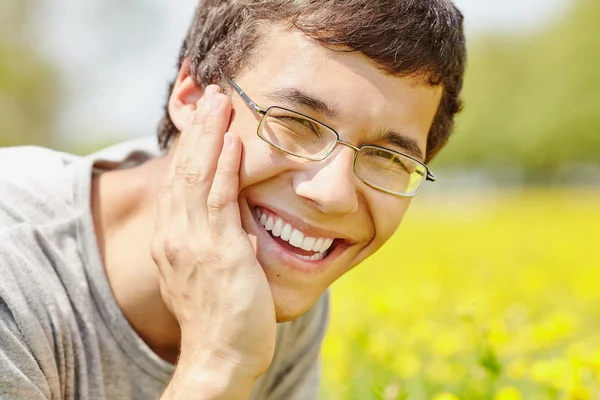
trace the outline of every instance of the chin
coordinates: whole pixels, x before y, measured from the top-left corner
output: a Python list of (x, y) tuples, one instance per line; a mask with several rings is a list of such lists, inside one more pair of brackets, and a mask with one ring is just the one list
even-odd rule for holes
[(331, 230), (323, 229), (311, 221), (307, 221), (282, 207), (258, 202), (242, 201), (240, 209), (243, 227), (255, 245), (257, 259), (265, 273), (270, 286), (275, 308), (277, 322), (285, 322), (294, 320), (309, 311), (331, 284), (348, 270), (357, 251), (357, 240), (342, 230)]

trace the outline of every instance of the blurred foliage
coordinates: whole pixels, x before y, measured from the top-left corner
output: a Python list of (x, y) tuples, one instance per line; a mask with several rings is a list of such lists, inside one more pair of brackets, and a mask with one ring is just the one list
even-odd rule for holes
[(600, 399), (600, 290), (600, 255), (597, 250), (600, 234), (597, 223), (600, 219), (600, 190), (591, 188), (586, 190), (536, 189), (483, 193), (479, 192), (418, 199), (395, 236), (376, 254), (334, 284), (332, 291), (332, 318), (322, 353), (323, 399), (370, 400), (587, 400)]
[(0, 11), (0, 146), (18, 145), (22, 144), (51, 145), (52, 133), (58, 110), (58, 88), (57, 77), (54, 71), (36, 52), (25, 28), (27, 23), (28, 9), (31, 5), (29, 1), (17, 0), (3, 0)]
[(466, 107), (457, 124), (457, 129), (448, 146), (434, 163), (440, 166), (465, 167), (476, 166), (498, 171), (526, 170), (526, 180), (546, 181), (561, 173), (565, 165), (600, 164), (600, 23), (600, 2), (596, 0), (581, 0), (576, 2), (572, 12), (530, 37), (488, 37), (475, 40), (471, 47), (464, 95)]

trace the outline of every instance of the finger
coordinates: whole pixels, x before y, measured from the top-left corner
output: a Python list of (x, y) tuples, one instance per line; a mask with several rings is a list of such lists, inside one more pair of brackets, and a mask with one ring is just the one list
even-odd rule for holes
[[(198, 101), (191, 125), (187, 128), (181, 131), (172, 150), (173, 154), (158, 194), (157, 211), (155, 232), (152, 244), (151, 252), (154, 259), (158, 263), (164, 262), (164, 249), (167, 240), (172, 240), (169, 237), (170, 223), (172, 218), (173, 206), (173, 194), (175, 177), (178, 170), (183, 171), (186, 163), (186, 154), (194, 137), (198, 136), (195, 132), (202, 129), (203, 123), (205, 116), (206, 101), (204, 98)], [(181, 210), (182, 206), (174, 208)]]
[(206, 113), (206, 109), (208, 106), (206, 97), (203, 96), (196, 104), (196, 109), (192, 117), (192, 120), (189, 126), (181, 131), (177, 139), (177, 142), (174, 149), (172, 158), (167, 172), (166, 179), (169, 182), (173, 180), (178, 167), (185, 163), (190, 142), (193, 142), (197, 135), (194, 133), (203, 128)]
[(211, 105), (211, 98), (214, 94), (215, 90), (214, 84), (207, 87), (207, 88), (194, 113), (192, 121), (189, 127), (182, 132), (185, 137), (185, 142), (178, 148), (173, 160), (172, 166), (173, 168), (170, 216), (172, 218), (171, 227), (172, 231), (183, 236), (187, 232), (188, 224), (187, 218), (186, 195), (188, 183), (198, 179), (200, 182), (200, 171), (192, 152), (197, 151), (197, 144), (199, 141), (199, 137), (203, 134)]
[[(172, 198), (173, 182), (178, 168), (183, 168), (186, 152), (189, 147), (189, 142), (194, 136), (193, 132), (189, 127), (180, 132), (176, 142), (172, 151), (172, 157), (159, 192), (159, 197), (156, 220), (157, 224), (156, 229), (165, 232), (168, 226), (172, 209)], [(193, 126), (199, 127), (201, 115), (204, 115), (200, 112), (205, 104), (204, 98), (198, 101), (194, 115)]]
[(207, 133), (206, 125), (217, 102), (215, 97), (220, 88), (215, 85), (210, 85), (206, 88), (192, 119), (190, 126), (185, 130), (186, 136), (185, 144), (175, 163), (175, 171), (173, 179), (173, 185), (171, 205), (171, 216), (177, 226), (174, 230), (182, 235), (187, 234), (189, 224), (188, 209), (193, 210), (194, 214), (206, 215), (200, 211), (199, 204), (188, 208), (186, 199), (188, 190), (198, 190), (202, 186), (211, 184), (210, 171), (205, 170), (197, 159), (205, 154), (200, 144), (200, 138)]
[(208, 195), (212, 186), (217, 164), (223, 145), (223, 138), (229, 126), (231, 111), (230, 99), (226, 95), (219, 93), (215, 93), (211, 101), (211, 106), (202, 131), (198, 133), (195, 145), (189, 143), (190, 161), (185, 178), (185, 200), (187, 212), (188, 226), (195, 225), (197, 229), (207, 229), (207, 219), (206, 204)]
[(211, 116), (212, 111), (215, 106), (215, 97), (221, 90), (219, 86), (215, 85), (208, 85), (205, 90), (201, 100), (194, 114), (190, 125), (186, 131), (188, 134), (182, 159), (190, 161), (194, 159), (198, 152), (198, 143), (200, 139), (206, 132), (206, 125)]
[(151, 243), (150, 252), (153, 259), (161, 272), (162, 274), (162, 267), (168, 265), (168, 261), (165, 252), (165, 247), (170, 217), (171, 203), (171, 186), (167, 185), (165, 181), (159, 190), (157, 202), (156, 217), (155, 229)]
[[(169, 227), (171, 219), (172, 207), (172, 198), (173, 184), (177, 169), (182, 163), (185, 152), (188, 147), (188, 142), (192, 134), (187, 128), (180, 133), (172, 150), (172, 157), (162, 183), (159, 188), (157, 203), (155, 230), (151, 246), (151, 255), (158, 266), (167, 265), (164, 253), (166, 241), (168, 238)], [(203, 102), (199, 101), (197, 107), (200, 108)]]
[(234, 134), (228, 133), (225, 136), (223, 147), (219, 157), (217, 168), (209, 195), (207, 201), (207, 206), (209, 221), (209, 227), (211, 234), (223, 235), (229, 232), (233, 232), (238, 233), (242, 230), (241, 225), (241, 219), (238, 204), (239, 178), (239, 172), (241, 161), (242, 146), (240, 140)]

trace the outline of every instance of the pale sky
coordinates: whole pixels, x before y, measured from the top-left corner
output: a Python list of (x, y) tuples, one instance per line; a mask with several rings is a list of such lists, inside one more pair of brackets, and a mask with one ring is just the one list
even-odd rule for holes
[[(64, 72), (67, 79), (68, 94), (59, 129), (58, 140), (107, 141), (98, 135), (114, 132), (113, 138), (123, 139), (151, 135), (155, 135), (157, 122), (161, 114), (168, 82), (175, 74), (174, 64), (179, 47), (192, 15), (195, 2), (190, 0), (163, 1), (159, 0), (146, 0), (144, 10), (110, 7), (105, 0), (90, 0), (83, 2), (72, 0), (37, 0), (35, 8), (37, 19), (33, 22), (35, 38), (41, 42), (45, 54)], [(560, 16), (571, 4), (571, 0), (454, 0), (465, 16), (468, 40), (487, 30), (491, 30), (505, 34), (518, 35), (538, 28)]]

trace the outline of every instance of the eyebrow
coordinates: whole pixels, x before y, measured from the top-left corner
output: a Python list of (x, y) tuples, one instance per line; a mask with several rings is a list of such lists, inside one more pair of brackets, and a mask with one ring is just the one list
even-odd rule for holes
[(414, 139), (404, 134), (391, 130), (383, 130), (377, 132), (376, 137), (375, 135), (376, 140), (383, 141), (406, 150), (409, 155), (414, 157), (420, 160), (424, 160), (423, 154), (419, 146), (418, 142)]
[(268, 94), (267, 97), (274, 102), (283, 102), (292, 105), (305, 107), (322, 114), (332, 119), (336, 117), (338, 113), (336, 109), (330, 106), (323, 101), (294, 88), (287, 88), (283, 89), (278, 89)]
[[(301, 106), (309, 108), (314, 111), (333, 119), (338, 115), (338, 111), (330, 106), (325, 102), (294, 88), (277, 89), (265, 96), (274, 102), (281, 102), (295, 106)], [(376, 133), (374, 140), (378, 141), (382, 141), (401, 148), (405, 150), (409, 155), (420, 160), (424, 159), (423, 154), (416, 140), (402, 133), (391, 130), (381, 130)]]

